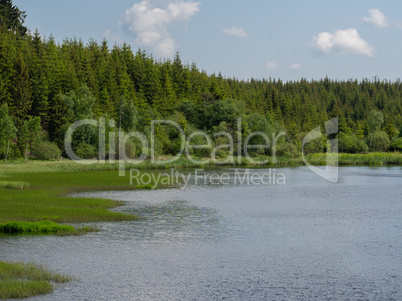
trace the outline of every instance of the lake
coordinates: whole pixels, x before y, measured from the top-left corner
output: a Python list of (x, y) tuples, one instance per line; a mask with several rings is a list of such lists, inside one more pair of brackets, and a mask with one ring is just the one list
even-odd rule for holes
[[(133, 222), (95, 223), (103, 231), (79, 237), (35, 236), (0, 237), (0, 260), (33, 261), (44, 264), (56, 271), (73, 275), (79, 280), (58, 287), (53, 294), (32, 298), (28, 300), (284, 300), (402, 300), (402, 167), (343, 167), (339, 169), (339, 181), (336, 185), (322, 179), (305, 167), (275, 169), (275, 173), (284, 175), (287, 182), (255, 185), (236, 181), (236, 169), (199, 170), (199, 176), (214, 174), (229, 174), (228, 183), (215, 184), (192, 177), (186, 187), (142, 191), (94, 192), (79, 195), (107, 198), (125, 201), (126, 205), (113, 210), (142, 215), (145, 219)], [(249, 169), (252, 174), (267, 174), (267, 169)]]

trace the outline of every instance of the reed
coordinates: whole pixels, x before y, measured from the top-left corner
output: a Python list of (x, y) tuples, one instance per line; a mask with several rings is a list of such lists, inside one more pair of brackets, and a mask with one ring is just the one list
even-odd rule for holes
[(24, 298), (39, 295), (50, 293), (55, 289), (53, 283), (65, 283), (73, 280), (72, 277), (53, 272), (42, 265), (38, 265), (31, 263), (25, 263), (17, 262), (15, 263), (0, 261), (0, 299), (11, 299)]
[(71, 226), (67, 225), (61, 225), (51, 221), (42, 221), (38, 222), (11, 222), (0, 224), (0, 234), (7, 235), (42, 235), (46, 234), (69, 235), (81, 235), (89, 232), (96, 231), (96, 228), (90, 227), (75, 228)]

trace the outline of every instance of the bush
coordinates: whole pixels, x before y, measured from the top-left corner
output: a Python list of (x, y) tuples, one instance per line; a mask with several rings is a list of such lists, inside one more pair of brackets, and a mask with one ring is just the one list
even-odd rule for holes
[(61, 157), (61, 151), (55, 143), (47, 142), (48, 141), (43, 141), (34, 145), (31, 150), (31, 154), (37, 159), (42, 160), (59, 160)]
[(85, 143), (82, 143), (76, 147), (75, 152), (76, 156), (77, 156), (82, 159), (93, 159), (96, 157), (97, 153), (96, 149), (93, 145)]
[(278, 157), (293, 158), (299, 157), (300, 153), (301, 154), (298, 149), (295, 145), (288, 142), (284, 142), (286, 143), (279, 144), (276, 149), (276, 154)]
[(304, 153), (307, 154), (318, 153), (322, 153), (324, 150), (324, 145), (321, 139), (320, 138), (316, 138), (316, 139), (311, 140), (306, 143), (303, 148)]
[(354, 135), (349, 135), (341, 132), (338, 136), (339, 146), (339, 151), (343, 153), (368, 153), (368, 147), (366, 143), (365, 142)]
[(125, 144), (125, 153), (120, 155), (120, 153), (119, 144), (117, 147), (117, 158), (124, 160), (129, 159), (135, 159), (137, 152), (137, 147), (134, 141), (128, 139)]
[(392, 139), (391, 146), (392, 149), (396, 151), (402, 151), (402, 137), (398, 137), (400, 138), (396, 138)]
[(367, 139), (367, 143), (369, 147), (370, 151), (380, 152), (385, 151), (387, 151), (390, 146), (390, 141), (388, 136), (385, 132), (381, 131), (376, 131), (368, 135)]

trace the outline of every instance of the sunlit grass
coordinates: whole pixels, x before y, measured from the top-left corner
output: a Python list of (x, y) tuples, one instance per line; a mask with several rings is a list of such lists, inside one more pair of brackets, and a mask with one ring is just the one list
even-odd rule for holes
[(90, 227), (83, 227), (77, 229), (71, 226), (67, 225), (61, 225), (51, 221), (42, 221), (40, 222), (12, 222), (4, 223), (0, 224), (0, 234), (7, 235), (35, 235), (54, 234), (66, 236), (67, 235), (81, 235), (89, 232), (96, 231), (96, 228)]
[(54, 290), (53, 283), (65, 283), (71, 281), (72, 277), (56, 273), (49, 270), (43, 266), (30, 263), (12, 263), (0, 261), (0, 299), (12, 299), (23, 298), (50, 293)]
[(78, 197), (70, 197), (65, 195), (77, 192), (107, 190), (121, 190), (136, 189), (129, 182), (128, 174), (124, 177), (119, 177), (118, 171), (90, 171), (88, 172), (63, 172), (21, 173), (17, 172), (8, 174), (7, 181), (20, 181), (30, 183), (30, 187), (22, 190), (0, 188), (0, 223), (19, 221), (27, 221), (34, 222), (48, 220), (60, 223), (83, 222), (114, 221), (136, 220), (136, 216), (111, 211), (107, 210), (123, 204), (113, 200), (97, 199)]
[(7, 181), (1, 180), (0, 183), (0, 188), (13, 189), (23, 189), (29, 187), (30, 185), (29, 183), (20, 181)]
[[(357, 154), (352, 154), (340, 153), (338, 158), (339, 160), (339, 165), (398, 165), (402, 165), (402, 154), (398, 152), (392, 152), (388, 153), (379, 153)], [(326, 154), (315, 154), (308, 157), (308, 161), (313, 164), (318, 164), (316, 165), (322, 164), (326, 162)]]

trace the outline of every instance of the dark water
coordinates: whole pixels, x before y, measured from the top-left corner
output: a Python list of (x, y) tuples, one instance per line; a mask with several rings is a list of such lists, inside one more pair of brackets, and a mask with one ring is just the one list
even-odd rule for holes
[[(345, 167), (340, 169), (340, 183), (332, 184), (322, 179), (304, 167), (275, 170), (286, 175), (286, 185), (196, 185), (191, 185), (183, 189), (169, 189), (146, 191), (112, 192), (91, 193), (90, 196), (109, 198), (126, 201), (128, 205), (118, 210), (143, 215), (145, 220), (134, 222), (102, 223), (96, 224), (104, 231), (80, 237), (24, 237), (0, 238), (0, 260), (29, 260), (42, 263), (57, 271), (74, 275), (80, 280), (58, 287), (53, 294), (35, 298), (30, 300), (283, 300), (402, 300), (402, 169), (398, 167), (389, 168)], [(231, 175), (235, 175), (235, 170), (220, 170)], [(268, 170), (254, 170), (255, 173), (264, 173)]]

